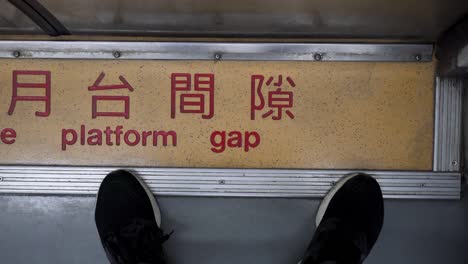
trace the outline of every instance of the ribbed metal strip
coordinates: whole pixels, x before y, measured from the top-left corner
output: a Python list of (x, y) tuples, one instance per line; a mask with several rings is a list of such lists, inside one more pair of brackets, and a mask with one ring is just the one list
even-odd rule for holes
[(437, 78), (436, 85), (435, 123), (434, 152), (434, 163), (433, 167), (434, 171), (460, 171), (461, 134), (462, 110), (462, 93), (463, 83), (461, 79), (455, 78)]
[[(203, 169), (193, 168), (187, 169), (165, 168), (126, 168), (143, 178), (154, 193), (160, 195), (187, 196), (264, 197), (323, 197), (328, 191), (341, 177), (355, 171), (345, 170), (281, 170), (259, 169)], [(32, 194), (63, 195), (67, 194), (78, 195), (95, 195), (101, 182), (105, 175), (116, 168), (108, 167), (68, 167), (46, 166), (0, 166), (0, 194)], [(366, 171), (377, 179), (381, 186), (386, 198), (421, 199), (460, 199), (460, 173), (440, 172), (389, 171)]]

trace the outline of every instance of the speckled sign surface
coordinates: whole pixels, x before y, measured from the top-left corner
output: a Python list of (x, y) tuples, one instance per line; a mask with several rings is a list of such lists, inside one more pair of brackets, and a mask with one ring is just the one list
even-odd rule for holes
[(155, 61), (29, 60), (4, 60), (0, 72), (0, 150), (1, 164), (87, 165), (242, 168), (369, 169), (431, 170), (433, 145), (434, 63), (268, 62)]

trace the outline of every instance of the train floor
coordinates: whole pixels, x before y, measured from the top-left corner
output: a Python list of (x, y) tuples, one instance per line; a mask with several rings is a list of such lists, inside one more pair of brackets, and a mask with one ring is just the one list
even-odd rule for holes
[[(314, 232), (314, 218), (320, 199), (236, 198), (160, 197), (159, 202), (163, 216), (163, 228), (167, 231), (175, 230), (174, 234), (165, 245), (169, 263), (184, 264), (294, 264), (298, 262)], [(94, 223), (94, 209), (95, 199), (91, 197), (0, 196), (0, 263), (11, 264), (33, 263), (42, 264), (75, 264), (107, 263)], [(385, 223), (379, 239), (365, 264), (438, 264), (443, 263), (468, 264), (468, 198), (457, 201), (385, 200)]]

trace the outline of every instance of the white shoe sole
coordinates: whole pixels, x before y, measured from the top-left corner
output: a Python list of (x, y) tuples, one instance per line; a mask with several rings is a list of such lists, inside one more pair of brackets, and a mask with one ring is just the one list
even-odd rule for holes
[(337, 182), (326, 195), (322, 201), (317, 212), (316, 217), (316, 226), (317, 228), (320, 224), (327, 209), (330, 202), (334, 196), (343, 185), (349, 180), (358, 175), (360, 174), (358, 173), (354, 173), (344, 177)]
[[(156, 222), (159, 228), (160, 226), (161, 228), (161, 214), (160, 209), (156, 200), (153, 194), (149, 188), (140, 178), (129, 171), (126, 172), (130, 173), (134, 178), (136, 178), (145, 191), (147, 195), (150, 200), (153, 210)], [(98, 192), (96, 199), (96, 203), (97, 203), (99, 194)], [(96, 209), (96, 205), (95, 203), (95, 207)]]
[(159, 206), (154, 196), (154, 195), (146, 184), (137, 176), (130, 172), (130, 174), (136, 178), (139, 182), (142, 187), (143, 187), (149, 198), (154, 212), (156, 222), (157, 222), (158, 227), (161, 227), (161, 214)]

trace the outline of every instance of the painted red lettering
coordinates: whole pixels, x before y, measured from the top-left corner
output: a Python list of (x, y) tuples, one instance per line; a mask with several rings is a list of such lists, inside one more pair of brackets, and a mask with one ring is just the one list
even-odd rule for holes
[(0, 136), (1, 141), (5, 144), (11, 144), (15, 143), (16, 137), (16, 132), (14, 129), (10, 128), (6, 128), (1, 131)]
[[(45, 102), (45, 111), (36, 111), (35, 115), (41, 117), (48, 117), (51, 112), (51, 71), (28, 71), (14, 70), (12, 78), (13, 81), (12, 86), (13, 89), (11, 103), (8, 112), (9, 115), (12, 115), (15, 109), (17, 101), (24, 101)], [(33, 89), (45, 89), (45, 94), (40, 96), (34, 95), (32, 96), (18, 95), (18, 88)], [(43, 81), (32, 83), (19, 81), (19, 76), (38, 76), (43, 77)]]
[(294, 88), (296, 85), (292, 78), (288, 76), (285, 78), (287, 82), (283, 82), (283, 76), (279, 75), (276, 82), (273, 76), (267, 77), (266, 79), (264, 75), (251, 75), (251, 120), (256, 120), (256, 111), (267, 111), (260, 116), (263, 118), (267, 118), (271, 116), (271, 120), (281, 120), (283, 116), (283, 112), (291, 119), (295, 119), (295, 116), (291, 110), (294, 104), (293, 102), (294, 96), (293, 91), (284, 91), (285, 88)]
[[(92, 95), (92, 118), (94, 119), (99, 116), (116, 117), (123, 117), (129, 120), (130, 114), (130, 96), (119, 96), (97, 95)], [(106, 85), (100, 85), (105, 76), (103, 71), (98, 77), (94, 83), (94, 84), (88, 87), (88, 91), (101, 91), (105, 90), (126, 89), (133, 93), (134, 89), (123, 76), (119, 76), (120, 84)], [(98, 111), (98, 101), (105, 101), (124, 102), (124, 112), (110, 112)]]
[[(245, 134), (245, 138), (244, 151), (247, 152), (248, 152), (250, 148), (256, 148), (260, 143), (260, 135), (256, 132), (246, 132)], [(253, 136), (254, 141), (252, 143), (251, 139)]]
[(80, 127), (80, 141), (81, 145), (85, 145), (86, 143), (86, 138), (85, 127), (86, 126), (82, 125)]
[[(202, 74), (200, 73), (194, 74), (192, 83), (192, 75), (189, 73), (171, 73), (171, 118), (175, 119), (176, 111), (176, 105), (178, 101), (180, 114), (181, 113), (201, 114), (203, 119), (211, 119), (214, 115), (214, 74)], [(177, 100), (177, 95), (179, 96)]]
[(104, 132), (106, 136), (106, 145), (111, 146), (113, 145), (111, 138), (111, 137), (113, 133), (113, 132), (110, 127), (106, 127), (106, 130)]
[(116, 128), (115, 132), (116, 136), (116, 145), (119, 146), (120, 146), (120, 136), (121, 136), (123, 132), (122, 133), (123, 126), (119, 125)]
[[(121, 146), (121, 138), (126, 146), (136, 146), (140, 144), (143, 146), (151, 145), (155, 146), (159, 145), (166, 146), (170, 145), (175, 146), (177, 145), (177, 133), (174, 131), (144, 131), (140, 132), (136, 130), (124, 130), (123, 126), (119, 125), (114, 129), (108, 126), (104, 129), (87, 129), (85, 125), (81, 125), (79, 130), (69, 129), (62, 129), (62, 150), (66, 150), (68, 146), (75, 145), (80, 138), (81, 145), (98, 146), (106, 145), (107, 146)], [(1, 134), (6, 140), (9, 140), (14, 134), (8, 131)]]
[(244, 147), (244, 151), (247, 152), (251, 149), (258, 147), (260, 144), (261, 139), (260, 135), (256, 132), (248, 132), (243, 133), (239, 131), (232, 131), (227, 134), (228, 138), (226, 138), (226, 131), (215, 131), (211, 134), (210, 141), (213, 147), (210, 149), (216, 153), (221, 153), (225, 151), (226, 147), (233, 148), (239, 148)]
[[(225, 143), (226, 137), (226, 132), (224, 131), (214, 131), (211, 135), (210, 140), (213, 147), (211, 150), (216, 153), (223, 153), (226, 147)], [(216, 139), (218, 138), (219, 140)]]
[(147, 145), (147, 141), (148, 137), (152, 136), (153, 135), (153, 131), (143, 131), (142, 134), (142, 145), (145, 146)]
[[(66, 146), (68, 145), (72, 145), (76, 143), (78, 137), (76, 131), (73, 129), (62, 129), (62, 150), (66, 150)], [(69, 139), (68, 135), (71, 135), (71, 139)]]
[(92, 145), (90, 146), (97, 145), (102, 145), (102, 131), (97, 129), (90, 129), (92, 130), (88, 131), (88, 135), (90, 135), (87, 140), (88, 145)]
[(242, 147), (242, 133), (238, 131), (233, 131), (228, 134), (229, 138), (227, 143), (228, 147), (234, 148), (235, 147)]
[[(135, 146), (135, 145), (139, 144), (140, 140), (140, 136), (138, 132), (134, 130), (128, 130), (124, 135), (124, 140), (127, 145), (131, 146)], [(130, 135), (133, 134), (134, 136), (134, 138), (133, 143), (130, 139)]]
[(167, 132), (163, 131), (154, 131), (153, 134), (153, 146), (157, 146), (158, 144), (158, 137), (161, 136), (163, 141), (163, 146), (167, 146), (168, 144), (168, 137), (171, 136), (173, 146), (177, 146), (177, 136), (176, 132), (172, 131)]

